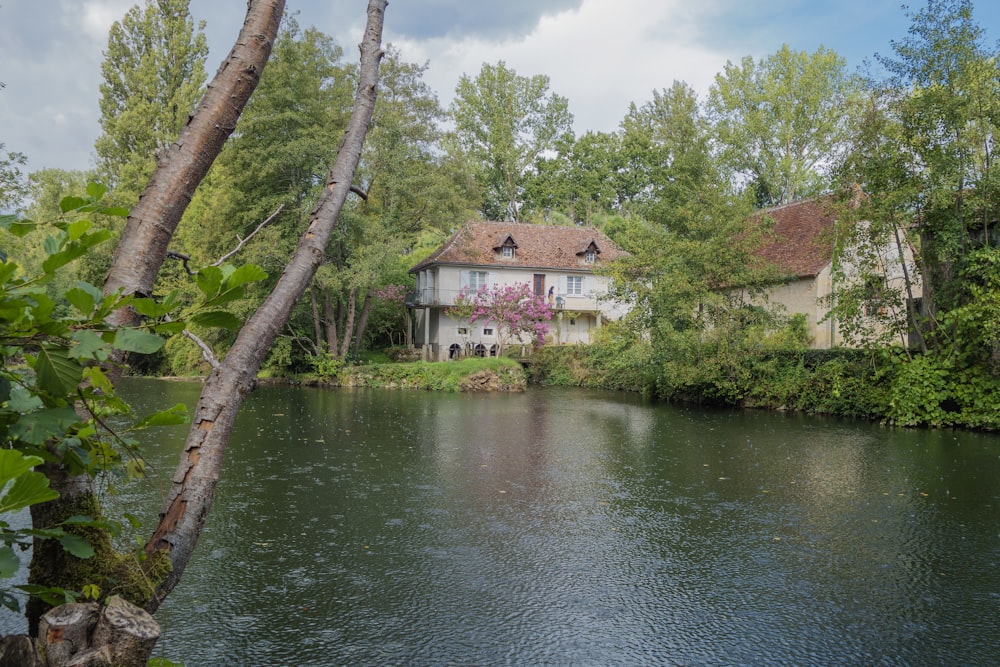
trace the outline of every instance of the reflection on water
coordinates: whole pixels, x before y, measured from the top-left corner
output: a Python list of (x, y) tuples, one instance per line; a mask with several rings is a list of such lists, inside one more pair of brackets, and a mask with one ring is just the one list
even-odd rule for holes
[[(190, 665), (895, 665), (996, 664), (1000, 661), (1000, 528), (1000, 438), (979, 435), (885, 429), (865, 423), (760, 413), (712, 412), (649, 404), (629, 395), (535, 388), (522, 395), (451, 395), (410, 391), (340, 391), (264, 386), (251, 396), (232, 439), (213, 511), (185, 578), (157, 615), (166, 628), (160, 654)], [(163, 482), (172, 472), (184, 433), (178, 429), (150, 444), (150, 460), (160, 476), (126, 499), (152, 519)], [(160, 406), (197, 397), (197, 385), (132, 380), (125, 390), (138, 402)]]

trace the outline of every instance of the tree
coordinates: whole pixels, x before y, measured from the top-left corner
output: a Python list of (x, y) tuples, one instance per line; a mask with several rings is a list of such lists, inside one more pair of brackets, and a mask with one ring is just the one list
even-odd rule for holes
[[(990, 265), (976, 257), (996, 246), (995, 222), (1000, 204), (1000, 183), (994, 167), (994, 141), (1000, 125), (1000, 66), (994, 53), (983, 45), (983, 30), (973, 20), (970, 0), (929, 0), (925, 8), (909, 15), (912, 21), (907, 39), (891, 42), (896, 56), (878, 58), (892, 76), (876, 89), (880, 107), (888, 116), (893, 127), (891, 148), (900, 162), (878, 171), (856, 159), (858, 181), (890, 187), (869, 190), (874, 197), (887, 197), (899, 203), (917, 226), (923, 285), (924, 324), (936, 347), (959, 349), (974, 356), (1000, 349), (1000, 340), (956, 339), (959, 322), (952, 316), (949, 327), (939, 327), (949, 310), (961, 308), (976, 296), (968, 290), (970, 283), (989, 282), (988, 276), (975, 277), (968, 272)], [(895, 174), (891, 182), (883, 178), (884, 173)]]
[(487, 219), (518, 220), (525, 176), (538, 156), (545, 151), (555, 149), (557, 140), (571, 133), (572, 116), (566, 99), (555, 94), (548, 95), (549, 80), (547, 76), (520, 77), (501, 60), (497, 65), (484, 64), (475, 80), (465, 75), (460, 78), (451, 110), (454, 121), (457, 150), (470, 158), (484, 192), (483, 213)]
[(121, 20), (112, 25), (101, 68), (103, 81), (100, 87), (101, 134), (95, 145), (99, 170), (119, 202), (130, 207), (135, 203), (141, 187), (152, 174), (156, 157), (177, 135), (194, 109), (206, 78), (204, 64), (208, 50), (202, 22), (195, 26), (189, 12), (189, 0), (146, 0), (144, 8), (133, 6)]
[[(210, 86), (198, 108), (175, 142), (164, 152), (139, 202), (132, 210), (115, 252), (113, 264), (104, 286), (104, 296), (150, 296), (153, 292), (155, 279), (166, 254), (171, 237), (191, 196), (234, 127), (239, 114), (254, 88), (267, 60), (283, 8), (283, 0), (253, 0), (248, 4), (247, 17), (236, 44)], [(43, 530), (76, 513), (73, 508), (97, 506), (92, 477), (69, 469), (64, 457), (57, 450), (42, 467), (52, 486), (60, 495), (58, 500), (32, 507), (33, 528)], [(63, 556), (44, 543), (34, 545), (31, 582), (39, 585), (78, 589), (86, 582), (74, 578), (74, 573), (57, 565)], [(112, 327), (135, 326), (140, 320), (140, 314), (132, 307), (121, 307), (101, 319)], [(124, 361), (124, 350), (110, 352), (106, 361), (108, 381), (113, 385), (121, 373), (118, 364)], [(34, 630), (43, 608), (35, 608), (29, 615), (29, 626)], [(109, 537), (105, 535), (105, 542), (97, 547), (109, 550)]]
[(5, 144), (0, 143), (0, 212), (12, 210), (21, 204), (27, 192), (28, 188), (22, 168), (26, 165), (27, 159), (22, 153), (5, 151)]
[[(367, 25), (361, 47), (361, 62), (355, 106), (336, 160), (326, 181), (326, 187), (292, 257), (270, 294), (243, 326), (225, 358), (207, 379), (196, 407), (185, 449), (160, 515), (160, 521), (144, 548), (149, 555), (165, 554), (173, 569), (158, 586), (157, 595), (146, 607), (154, 610), (179, 581), (195, 547), (212, 501), (226, 444), (237, 414), (245, 397), (255, 386), (257, 373), (268, 351), (321, 264), (326, 246), (353, 184), (353, 175), (359, 161), (366, 132), (374, 110), (379, 62), (382, 56), (380, 46), (385, 0), (369, 0)], [(120, 258), (125, 265), (129, 258)]]
[(854, 79), (846, 74), (844, 60), (831, 51), (821, 47), (813, 54), (793, 51), (784, 44), (777, 53), (759, 61), (746, 56), (738, 66), (729, 62), (710, 90), (708, 106), (725, 162), (754, 189), (759, 207), (773, 206), (816, 195), (827, 189), (827, 168), (844, 150), (856, 86)]
[(541, 344), (549, 329), (548, 325), (552, 312), (549, 305), (542, 296), (535, 295), (530, 285), (526, 283), (517, 283), (508, 285), (495, 285), (483, 288), (472, 294), (459, 294), (455, 300), (455, 304), (445, 313), (470, 324), (480, 320), (497, 326), (497, 356), (501, 355), (509, 342), (526, 336), (533, 340), (535, 344)]

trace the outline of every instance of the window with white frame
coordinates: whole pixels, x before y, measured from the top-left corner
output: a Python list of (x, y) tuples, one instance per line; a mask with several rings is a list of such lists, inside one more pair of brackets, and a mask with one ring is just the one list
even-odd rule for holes
[(514, 254), (515, 248), (511, 245), (503, 245), (501, 251), (502, 257), (507, 258), (513, 258), (515, 253)]
[(566, 280), (566, 291), (568, 296), (579, 296), (583, 294), (583, 276), (568, 276)]
[(486, 336), (490, 336), (494, 335), (494, 330), (491, 328), (484, 328), (483, 331), (483, 335)]
[(593, 263), (596, 261), (597, 255), (596, 251), (592, 250), (587, 250), (584, 255), (585, 263)]
[(469, 290), (474, 292), (485, 287), (486, 285), (486, 279), (487, 273), (484, 271), (470, 271), (469, 274), (469, 285), (468, 283)]

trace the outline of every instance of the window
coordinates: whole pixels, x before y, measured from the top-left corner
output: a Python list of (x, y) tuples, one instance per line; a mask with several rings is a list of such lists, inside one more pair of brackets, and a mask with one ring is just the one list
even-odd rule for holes
[(469, 271), (469, 290), (474, 292), (486, 287), (486, 271)]
[(457, 333), (460, 335), (464, 335), (463, 336), (468, 334), (468, 328), (466, 327), (458, 327)]
[(491, 328), (484, 328), (483, 331), (483, 335), (486, 336), (491, 336), (494, 334), (494, 330)]
[(583, 294), (583, 276), (569, 276), (567, 278), (566, 289), (567, 295), (574, 295), (579, 296)]
[(504, 245), (501, 250), (502, 257), (507, 258), (513, 258), (515, 253), (514, 252), (514, 247), (510, 245)]
[(597, 255), (596, 251), (592, 250), (587, 250), (584, 255), (585, 263), (595, 263)]

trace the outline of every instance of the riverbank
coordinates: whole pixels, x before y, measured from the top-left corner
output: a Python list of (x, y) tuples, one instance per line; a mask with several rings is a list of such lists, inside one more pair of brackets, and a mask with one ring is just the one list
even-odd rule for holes
[(474, 358), (443, 362), (422, 362), (367, 364), (356, 366), (343, 366), (332, 373), (311, 375), (301, 378), (301, 384), (309, 386), (388, 388), (420, 389), (451, 392), (523, 392), (527, 386), (528, 378), (523, 366), (515, 360), (504, 358)]

